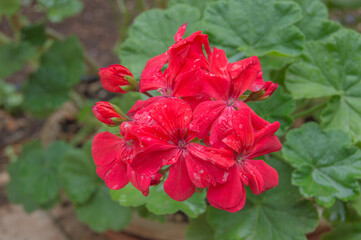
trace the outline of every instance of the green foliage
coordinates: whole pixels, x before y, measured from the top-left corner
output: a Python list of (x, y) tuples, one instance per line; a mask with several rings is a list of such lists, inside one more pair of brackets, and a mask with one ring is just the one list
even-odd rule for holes
[(187, 4), (187, 5), (195, 7), (199, 9), (201, 13), (203, 13), (204, 9), (211, 3), (218, 1), (219, 0), (195, 0), (197, 1), (191, 0), (169, 0), (168, 7), (171, 7), (176, 4)]
[(120, 96), (122, 97), (115, 97), (110, 100), (111, 103), (114, 104), (120, 108), (122, 112), (127, 113), (137, 100), (141, 100), (141, 94), (137, 92), (129, 92), (125, 95)]
[(352, 134), (356, 142), (361, 141), (361, 114), (359, 110), (361, 107), (361, 102), (360, 98), (361, 94), (361, 68), (358, 66), (361, 61), (361, 38), (360, 34), (350, 30), (345, 30), (330, 38), (324, 42), (311, 42), (306, 44), (306, 49), (300, 60), (293, 64), (286, 73), (286, 85), (295, 99), (310, 98), (331, 97), (327, 107), (323, 112), (321, 118), (322, 127), (328, 129), (342, 129)]
[(132, 207), (140, 206), (144, 204), (149, 211), (158, 215), (165, 214), (172, 214), (178, 211), (182, 211), (190, 217), (194, 218), (201, 214), (205, 212), (206, 208), (205, 197), (205, 192), (201, 193), (196, 193), (190, 198), (182, 202), (176, 201), (172, 199), (164, 192), (163, 185), (159, 184), (158, 186), (150, 187), (150, 192), (148, 196), (144, 197), (141, 192), (137, 190), (129, 183), (125, 188), (111, 192), (112, 199), (119, 202), (122, 206), (134, 206)]
[(199, 30), (200, 13), (198, 9), (184, 5), (177, 5), (166, 10), (154, 9), (140, 14), (135, 20), (129, 30), (128, 37), (122, 45), (119, 52), (119, 56), (123, 65), (130, 69), (135, 77), (138, 78), (146, 63), (149, 59), (158, 55), (168, 50), (168, 47), (174, 43), (174, 35), (179, 27), (186, 22), (188, 25), (185, 37), (197, 30)]
[(0, 45), (0, 78), (7, 77), (16, 72), (17, 71), (22, 69), (26, 61), (34, 57), (35, 55), (35, 50), (30, 44), (26, 43), (6, 43), (8, 44)]
[(27, 42), (34, 46), (41, 46), (45, 43), (46, 39), (45, 26), (40, 24), (32, 24), (34, 25), (29, 25), (22, 28), (21, 31), (21, 41)]
[(74, 202), (76, 206), (76, 213), (79, 220), (89, 225), (94, 230), (100, 232), (105, 231), (110, 229), (115, 230), (120, 230), (125, 227), (130, 220), (131, 216), (131, 209), (119, 205), (111, 200), (108, 189), (100, 178), (96, 174), (96, 170), (90, 151), (91, 147), (91, 143), (87, 142), (81, 151), (73, 149), (66, 154), (62, 163), (61, 162), (59, 173), (62, 184), (70, 200)]
[(24, 146), (22, 153), (18, 160), (10, 164), (8, 169), (11, 179), (10, 183), (8, 186), (7, 190), (10, 201), (23, 204), (25, 209), (30, 212), (34, 210), (38, 207), (47, 206), (51, 206), (59, 199), (59, 192), (61, 185), (58, 176), (58, 167), (61, 160), (64, 155), (69, 148), (69, 146), (63, 142), (58, 141), (51, 144), (44, 153), (40, 142), (33, 142)]
[(25, 100), (24, 104), (26, 109), (36, 115), (44, 116), (50, 113), (69, 99), (70, 90), (75, 84), (79, 82), (82, 75), (85, 69), (82, 49), (78, 40), (74, 37), (71, 37), (63, 41), (56, 41), (41, 58), (41, 65), (37, 72), (31, 75), (28, 81), (24, 87), (24, 94)]
[(85, 204), (81, 205), (76, 208), (76, 214), (79, 220), (87, 224), (94, 230), (98, 232), (102, 232), (110, 229), (113, 230), (118, 231), (122, 229), (130, 222), (131, 216), (131, 209), (129, 208), (123, 207), (118, 204), (110, 199), (109, 192), (106, 186), (102, 186), (96, 191), (95, 196), (92, 197), (90, 201)]
[(213, 229), (208, 222), (206, 214), (201, 214), (198, 218), (194, 219), (191, 219), (188, 226), (187, 225), (186, 234), (186, 240), (214, 240), (214, 231)]
[(210, 41), (219, 47), (226, 50), (228, 54), (232, 55), (237, 51), (244, 52), (244, 55), (248, 57), (253, 55), (262, 56), (266, 55), (281, 56), (296, 56), (300, 54), (303, 48), (304, 35), (293, 25), (302, 18), (300, 7), (296, 3), (272, 0), (231, 0), (226, 2), (217, 2), (211, 5), (205, 10), (204, 19), (204, 26), (209, 36)]
[(21, 6), (20, 0), (1, 0), (0, 3), (0, 21), (1, 23), (1, 19), (2, 15), (8, 16), (8, 17), (16, 13), (20, 10)]
[(339, 239), (346, 240), (357, 240), (361, 239), (361, 223), (353, 223), (355, 224), (349, 223), (344, 223), (339, 225), (330, 233), (326, 233), (326, 234), (322, 236), (322, 240), (341, 240)]
[(361, 7), (361, 1), (359, 0), (322, 0), (325, 2), (334, 7), (347, 8), (357, 8)]
[(52, 1), (46, 0), (38, 0), (38, 2), (45, 10), (50, 21), (55, 22), (59, 22), (78, 13), (83, 9), (83, 5), (81, 1), (77, 0), (50, 0)]
[(304, 125), (299, 129), (291, 130), (286, 137), (287, 141), (283, 146), (283, 152), (286, 161), (296, 168), (292, 175), (292, 183), (300, 187), (301, 193), (307, 197), (315, 197), (317, 203), (322, 206), (329, 207), (335, 202), (336, 198), (346, 201), (355, 198), (360, 192), (356, 178), (361, 178), (361, 150), (351, 145), (351, 137), (342, 131), (332, 130), (324, 132), (317, 123), (309, 123)]
[(0, 79), (0, 108), (3, 108), (8, 111), (12, 113), (17, 111), (20, 107), (23, 101), (23, 96), (19, 93), (18, 93), (13, 85), (9, 84), (4, 81)]
[(245, 207), (240, 211), (235, 213), (231, 213), (213, 208), (210, 208), (208, 212), (208, 221), (215, 231), (215, 239), (252, 240), (266, 239), (271, 240), (306, 239), (304, 234), (312, 231), (316, 226), (318, 222), (318, 215), (316, 210), (310, 201), (302, 200), (297, 188), (291, 185), (290, 180), (290, 176), (291, 168), (277, 159), (273, 159), (268, 163), (276, 169), (279, 174), (279, 183), (278, 187), (269, 190), (259, 195), (253, 195), (247, 188), (247, 199)]
[(338, 23), (334, 21), (328, 20), (328, 12), (327, 8), (323, 3), (318, 0), (289, 0), (298, 3), (302, 10), (302, 18), (296, 25), (303, 33), (305, 36), (307, 41), (314, 40), (320, 40), (325, 38), (338, 31), (342, 27)]
[(280, 121), (280, 128), (276, 134), (281, 137), (291, 125), (294, 119), (290, 115), (295, 109), (295, 103), (290, 95), (283, 92), (283, 90), (280, 86), (276, 91), (271, 97), (271, 98), (265, 101), (259, 102), (249, 102), (248, 105), (260, 116), (266, 120), (270, 122)]

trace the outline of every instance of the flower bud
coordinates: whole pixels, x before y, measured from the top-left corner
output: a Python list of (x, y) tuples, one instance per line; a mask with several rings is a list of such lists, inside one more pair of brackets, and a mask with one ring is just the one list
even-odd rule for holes
[(122, 90), (122, 86), (131, 86), (136, 89), (136, 86), (133, 86), (136, 82), (133, 77), (133, 75), (128, 69), (121, 65), (117, 64), (113, 64), (105, 68), (101, 68), (99, 71), (99, 74), (102, 86), (107, 90), (111, 92), (116, 92), (121, 93), (123, 94), (127, 92), (123, 88)]
[(268, 99), (274, 93), (278, 86), (278, 83), (274, 83), (271, 81), (267, 81), (269, 82), (265, 82), (263, 88), (256, 92), (252, 92), (244, 101), (244, 102), (253, 101), (260, 101)]
[(98, 120), (110, 126), (117, 126), (121, 124), (122, 122), (126, 120), (125, 118), (121, 116), (118, 112), (119, 109), (114, 105), (108, 102), (103, 101), (99, 102), (98, 101), (92, 109), (94, 114)]

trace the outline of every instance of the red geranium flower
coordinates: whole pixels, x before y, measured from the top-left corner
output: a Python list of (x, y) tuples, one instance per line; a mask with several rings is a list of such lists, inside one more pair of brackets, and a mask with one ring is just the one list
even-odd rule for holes
[(92, 154), (94, 162), (97, 167), (97, 175), (104, 180), (106, 184), (110, 189), (117, 190), (122, 188), (128, 184), (130, 180), (134, 186), (146, 195), (148, 194), (149, 185), (158, 183), (162, 175), (158, 173), (146, 176), (143, 176), (135, 173), (129, 165), (132, 161), (134, 156), (139, 149), (141, 145), (136, 135), (134, 135), (132, 131), (129, 131), (132, 123), (128, 122), (123, 122), (120, 128), (120, 134), (123, 138), (117, 136), (109, 132), (102, 132), (97, 134), (94, 138), (92, 144)]
[(170, 165), (168, 177), (164, 184), (164, 189), (167, 194), (175, 200), (182, 201), (193, 195), (196, 186), (202, 188), (219, 183), (224, 183), (227, 179), (228, 174), (226, 169), (232, 165), (231, 152), (221, 149), (210, 148), (194, 142), (195, 134), (188, 129), (190, 123), (192, 119), (192, 111), (188, 104), (178, 98), (169, 98), (156, 105), (155, 109), (148, 114), (154, 121), (153, 125), (139, 127), (136, 131), (145, 147), (144, 151), (138, 152), (130, 166), (138, 173), (145, 176), (157, 173), (163, 166)]
[(226, 210), (231, 212), (235, 212), (239, 210), (244, 206), (246, 198), (245, 189), (244, 185), (249, 185), (254, 194), (259, 194), (278, 185), (278, 175), (275, 169), (266, 164), (263, 160), (252, 160), (255, 158), (272, 152), (279, 151), (282, 147), (280, 141), (274, 134), (279, 129), (279, 122), (265, 124), (266, 121), (260, 122), (253, 116), (250, 108), (243, 108), (237, 111), (231, 110), (233, 114), (228, 114), (229, 117), (226, 121), (218, 120), (217, 125), (216, 132), (211, 132), (211, 139), (217, 139), (213, 144), (213, 146), (221, 147), (233, 150), (234, 154), (233, 162), (234, 164), (230, 169), (227, 182), (214, 186), (210, 186), (207, 193), (207, 197), (211, 205), (217, 208)]
[(194, 111), (194, 121), (192, 122), (191, 129), (197, 131), (200, 138), (204, 138), (208, 135), (214, 121), (228, 108), (237, 109), (241, 108), (245, 105), (239, 98), (247, 89), (256, 87), (252, 86), (261, 70), (261, 66), (258, 58), (254, 56), (234, 63), (229, 63), (223, 50), (215, 48), (210, 56), (209, 64), (207, 69), (201, 71), (202, 77), (201, 75), (203, 86), (203, 93), (209, 96), (213, 101), (204, 101), (197, 106)]

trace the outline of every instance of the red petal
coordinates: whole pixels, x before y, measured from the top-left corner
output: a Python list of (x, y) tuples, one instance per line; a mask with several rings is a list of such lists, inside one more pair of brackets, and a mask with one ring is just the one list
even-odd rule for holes
[(140, 191), (142, 191), (145, 196), (147, 196), (149, 192), (149, 187), (151, 183), (151, 177), (149, 176), (142, 175), (138, 174), (129, 166), (128, 165), (127, 174), (127, 175), (133, 186), (139, 190)]
[(261, 69), (261, 65), (259, 60), (256, 56), (252, 56), (252, 57), (245, 59), (239, 61), (234, 63), (230, 63), (228, 66), (228, 71), (232, 79), (233, 91), (232, 97), (238, 98), (252, 85)]
[(235, 212), (243, 208), (246, 200), (246, 195), (245, 188), (239, 176), (238, 166), (235, 164), (230, 170), (227, 182), (223, 184), (219, 184), (215, 186), (210, 186), (207, 193), (207, 198), (211, 205), (216, 208), (225, 210), (231, 212)]
[(184, 34), (186, 30), (187, 24), (188, 23), (184, 23), (178, 30), (174, 37), (175, 42), (177, 42), (181, 40), (182, 40)]
[(191, 108), (193, 112), (197, 106), (201, 103), (206, 101), (210, 101), (212, 99), (206, 95), (198, 94), (190, 97), (183, 97), (182, 100), (188, 103), (188, 104)]
[(163, 144), (153, 144), (147, 148), (143, 151), (138, 153), (134, 158), (130, 166), (131, 166), (133, 170), (142, 175), (152, 175), (158, 172), (164, 165), (168, 165), (176, 162), (178, 158), (180, 153), (176, 146)]
[(203, 138), (204, 138), (208, 135), (213, 123), (221, 114), (225, 109), (227, 104), (223, 101), (207, 101), (200, 104), (199, 104), (195, 110), (194, 109), (193, 121), (190, 125), (190, 129), (194, 130), (194, 131), (198, 132), (198, 137)]
[(144, 101), (142, 100), (137, 100), (136, 102), (128, 112), (127, 115), (133, 119), (134, 115), (140, 111), (145, 109), (149, 107), (150, 108), (152, 108), (152, 105), (156, 103), (158, 101), (165, 98), (162, 96), (155, 96), (157, 97), (152, 97)]
[(212, 126), (209, 140), (212, 146), (213, 147), (226, 149), (227, 147), (222, 141), (225, 137), (230, 135), (234, 133), (234, 130), (232, 126), (232, 118), (233, 114), (236, 110), (232, 107), (226, 107), (225, 111), (219, 116)]
[(228, 168), (232, 166), (235, 163), (234, 158), (233, 152), (231, 151), (226, 150), (222, 149), (218, 149), (204, 146), (200, 144), (194, 143), (190, 143), (187, 147), (187, 148), (191, 155), (192, 155), (197, 158), (208, 162), (224, 168)]
[(185, 159), (188, 171), (189, 176), (192, 181), (197, 187), (202, 188), (208, 187), (208, 186), (226, 182), (228, 174), (228, 170), (203, 159), (198, 158), (188, 152), (185, 156)]
[(129, 182), (127, 175), (127, 168), (125, 163), (121, 162), (117, 163), (111, 164), (104, 166), (97, 167), (96, 171), (99, 177), (103, 179), (104, 180), (106, 185), (111, 189), (116, 190), (120, 189), (127, 185)]
[(275, 122), (267, 125), (265, 127), (256, 132), (255, 137), (255, 143), (257, 143), (261, 140), (263, 139), (271, 136), (279, 129), (280, 125), (278, 121)]
[(166, 81), (161, 70), (163, 66), (167, 63), (169, 58), (167, 52), (164, 53), (159, 55), (155, 57), (154, 57), (147, 62), (145, 67), (141, 74), (141, 76), (139, 84), (139, 90), (140, 92), (144, 92), (157, 89), (166, 87)]
[(250, 91), (255, 92), (256, 92), (262, 89), (265, 84), (263, 80), (263, 76), (262, 78), (263, 73), (261, 72), (259, 72), (255, 80), (251, 86), (249, 88)]
[(176, 142), (177, 141), (184, 138), (188, 130), (190, 122), (192, 121), (192, 111), (188, 104), (182, 100), (178, 98), (169, 98), (156, 105), (151, 113), (152, 118), (163, 128), (164, 132), (166, 132), (168, 136), (172, 136)]
[(92, 147), (92, 155), (96, 166), (106, 166), (117, 160), (121, 152), (123, 152), (123, 147), (124, 143), (123, 139), (109, 132), (103, 132), (96, 134), (97, 135), (93, 138)]
[(273, 168), (268, 165), (262, 160), (246, 160), (243, 166), (244, 169), (247, 177), (249, 180), (249, 185), (251, 189), (254, 194), (259, 194), (269, 189), (277, 186), (278, 184), (279, 177), (277, 171)]
[(169, 175), (167, 179), (164, 183), (164, 189), (167, 194), (173, 199), (177, 201), (183, 201), (187, 199), (193, 195), (195, 191), (195, 187), (190, 178), (189, 177), (186, 164), (184, 159), (180, 159), (176, 163), (171, 166), (169, 171)]
[(267, 154), (281, 150), (282, 146), (282, 145), (279, 140), (276, 136), (271, 136), (260, 141), (249, 150), (250, 154), (247, 156), (250, 158), (254, 158)]
[(234, 129), (234, 133), (222, 139), (222, 142), (239, 153), (249, 152), (247, 151), (253, 146), (254, 140), (254, 132), (253, 127), (251, 122), (251, 118), (250, 109), (244, 108), (237, 111), (233, 112), (232, 121), (232, 128)]

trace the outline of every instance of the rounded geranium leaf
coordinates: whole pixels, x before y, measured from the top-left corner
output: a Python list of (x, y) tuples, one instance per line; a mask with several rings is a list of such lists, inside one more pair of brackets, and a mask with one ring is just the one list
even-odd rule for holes
[(147, 199), (142, 193), (142, 192), (137, 189), (130, 183), (128, 185), (121, 189), (117, 190), (110, 190), (111, 197), (113, 201), (118, 201), (120, 205), (125, 206), (137, 207), (142, 205), (146, 203)]
[(210, 37), (210, 41), (226, 50), (227, 54), (234, 53), (234, 49), (241, 51), (248, 57), (253, 55), (262, 56), (269, 54), (285, 56), (295, 56), (300, 54), (303, 48), (303, 35), (294, 24), (302, 18), (301, 11), (297, 4), (290, 2), (271, 0), (232, 0), (219, 2), (209, 5), (206, 9), (204, 15), (204, 25)]
[(286, 137), (287, 141), (284, 145), (283, 151), (286, 161), (296, 168), (292, 175), (292, 183), (300, 187), (301, 194), (307, 197), (315, 197), (317, 203), (325, 207), (329, 207), (335, 202), (336, 198), (343, 200), (349, 200), (354, 198), (359, 194), (360, 190), (356, 178), (361, 178), (361, 150), (351, 145), (351, 138), (345, 132), (334, 130), (324, 132), (318, 124), (314, 123), (309, 123), (304, 125), (299, 129), (291, 130)]
[(295, 99), (309, 98), (332, 97), (326, 108), (322, 113), (321, 120), (322, 127), (328, 129), (341, 129), (350, 132), (356, 142), (361, 141), (361, 114), (359, 110), (361, 107), (361, 68), (359, 67), (361, 60), (361, 37), (359, 33), (351, 30), (343, 30), (323, 42), (310, 42), (306, 44), (306, 49), (300, 60), (293, 64), (286, 73), (286, 85)]
[(213, 208), (210, 208), (208, 212), (208, 221), (215, 231), (215, 239), (254, 240), (265, 239), (270, 240), (291, 239), (295, 240), (302, 239), (306, 239), (305, 234), (312, 231), (316, 226), (318, 222), (318, 215), (316, 210), (311, 201), (302, 200), (297, 188), (291, 185), (290, 180), (290, 175), (291, 169), (287, 165), (276, 159), (272, 159), (267, 162), (279, 172), (280, 176), (279, 186), (259, 195), (254, 195), (247, 188), (247, 201), (245, 207), (240, 211), (235, 213), (231, 213)]
[(322, 236), (322, 240), (340, 240), (338, 239), (347, 240), (356, 240), (361, 239), (361, 223), (343, 223), (341, 224), (336, 226), (331, 233), (326, 233), (326, 234)]

